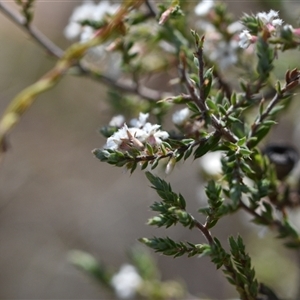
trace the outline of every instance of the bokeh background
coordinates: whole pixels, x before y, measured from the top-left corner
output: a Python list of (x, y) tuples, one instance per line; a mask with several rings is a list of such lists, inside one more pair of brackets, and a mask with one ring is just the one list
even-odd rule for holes
[[(98, 283), (70, 264), (67, 258), (70, 250), (77, 249), (89, 252), (98, 259), (115, 268), (128, 261), (126, 251), (136, 244), (139, 237), (157, 235), (161, 236), (168, 235), (176, 240), (188, 240), (200, 243), (204, 241), (201, 234), (180, 227), (166, 231), (148, 227), (144, 224), (151, 215), (149, 207), (157, 198), (142, 172), (137, 170), (133, 175), (100, 162), (93, 157), (91, 150), (104, 144), (105, 140), (98, 134), (98, 129), (110, 120), (112, 113), (107, 103), (105, 86), (86, 78), (67, 75), (51, 90), (41, 95), (11, 134), (9, 140), (10, 148), (0, 166), (0, 299), (109, 299), (109, 295)], [(245, 234), (247, 247), (257, 269), (259, 279), (274, 287), (279, 294), (294, 298), (299, 288), (300, 272), (296, 254), (283, 248), (280, 240), (273, 239), (275, 234), (271, 232), (262, 232), (261, 228), (248, 224), (248, 218), (243, 213), (224, 218), (212, 232), (226, 243), (228, 235)], [(56, 60), (48, 55), (25, 33), (0, 12), (0, 111), (2, 112), (16, 94), (42, 76), (54, 65)], [(214, 299), (226, 299), (237, 297), (235, 292), (207, 258), (175, 259), (153, 254), (162, 274), (162, 280), (173, 279), (184, 280), (191, 294)], [(71, 43), (64, 38), (62, 32), (74, 7), (81, 3), (76, 1), (36, 1), (34, 23), (44, 34), (64, 49)], [(189, 200), (188, 210), (195, 214), (200, 205), (198, 192), (202, 187), (198, 164), (190, 160), (178, 167), (166, 179)], [(299, 131), (296, 126), (299, 115), (298, 105), (294, 103), (270, 136), (269, 141), (286, 141), (299, 148)], [(252, 13), (274, 7), (280, 2), (266, 1), (224, 1), (238, 18), (243, 12)], [(284, 13), (290, 20), (296, 20), (300, 12), (298, 1), (284, 1)], [(295, 60), (288, 56), (281, 60), (281, 67), (298, 66), (299, 52), (295, 52)], [(5, 1), (7, 5), (16, 8), (13, 4)]]

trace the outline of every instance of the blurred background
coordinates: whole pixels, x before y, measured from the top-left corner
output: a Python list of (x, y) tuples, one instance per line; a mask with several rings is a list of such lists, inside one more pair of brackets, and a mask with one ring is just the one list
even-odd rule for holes
[[(116, 268), (128, 260), (126, 253), (133, 245), (138, 244), (137, 238), (168, 235), (175, 240), (187, 240), (198, 243), (205, 242), (199, 232), (191, 232), (179, 226), (165, 231), (151, 228), (145, 224), (151, 213), (148, 207), (158, 198), (139, 169), (132, 175), (119, 168), (112, 167), (95, 159), (91, 152), (95, 148), (104, 146), (105, 140), (97, 130), (110, 121), (112, 113), (106, 100), (106, 87), (89, 79), (67, 75), (52, 89), (41, 95), (9, 136), (9, 149), (0, 168), (0, 299), (109, 299), (109, 295), (98, 283), (68, 262), (67, 258), (70, 251), (76, 249), (87, 251), (103, 262)], [(239, 233), (246, 236), (245, 242), (258, 272), (257, 278), (273, 287), (280, 294), (292, 299), (296, 295), (300, 279), (295, 253), (284, 249), (280, 240), (273, 239), (276, 234), (248, 224), (245, 214), (238, 214), (223, 219), (212, 232), (226, 243), (227, 236)], [(1, 113), (15, 95), (46, 73), (56, 62), (25, 33), (0, 12), (0, 107)], [(236, 297), (236, 293), (207, 258), (175, 259), (152, 253), (161, 271), (163, 280), (176, 279), (184, 281), (191, 294), (204, 298), (227, 299)], [(75, 1), (36, 1), (33, 25), (63, 49), (70, 45), (62, 33), (74, 8), (81, 3)], [(176, 190), (189, 199), (188, 210), (195, 215), (200, 205), (198, 190), (202, 188), (198, 164), (190, 160), (179, 166), (165, 179), (172, 183)], [(299, 148), (299, 130), (296, 125), (299, 117), (299, 104), (294, 103), (270, 136), (268, 140), (288, 142)], [(252, 13), (273, 7), (265, 1), (224, 1), (238, 18), (243, 12)], [(296, 2), (287, 1), (283, 14), (293, 20), (298, 18), (300, 10)], [(280, 60), (284, 67), (299, 65), (299, 52), (295, 52), (294, 62), (291, 57)]]

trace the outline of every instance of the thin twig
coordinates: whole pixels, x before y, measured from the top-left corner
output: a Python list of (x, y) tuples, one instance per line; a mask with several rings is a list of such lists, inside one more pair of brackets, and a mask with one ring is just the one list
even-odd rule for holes
[(115, 79), (105, 75), (95, 70), (86, 67), (79, 63), (77, 66), (80, 70), (81, 75), (85, 75), (94, 80), (99, 81), (122, 92), (126, 93), (135, 94), (139, 96), (144, 99), (151, 101), (157, 101), (163, 99), (168, 93), (155, 90), (147, 87), (143, 85), (138, 85), (131, 81), (129, 83), (121, 82), (116, 81)]
[[(264, 224), (268, 224), (269, 222), (269, 220), (265, 218), (252, 209), (248, 206), (242, 201), (240, 201), (240, 206), (241, 208), (249, 213), (256, 218), (261, 220)], [(273, 222), (269, 224), (269, 226), (279, 228), (277, 229), (282, 229), (283, 227), (283, 226), (279, 220), (273, 220)]]
[[(191, 97), (191, 100), (198, 106), (200, 110), (204, 115), (207, 113), (208, 109), (204, 101), (197, 95), (196, 90), (189, 78), (186, 71), (186, 65), (185, 56), (181, 54), (181, 62), (182, 62), (179, 68), (181, 80), (185, 85)], [(229, 141), (233, 143), (237, 142), (238, 138), (227, 128), (223, 126), (219, 120), (214, 114), (210, 114), (210, 118), (212, 123), (212, 126), (219, 132)]]
[(196, 90), (190, 79), (187, 74), (186, 69), (187, 66), (185, 65), (187, 64), (185, 55), (182, 52), (181, 57), (181, 63), (179, 67), (180, 76), (181, 80), (185, 85), (194, 103), (198, 106), (202, 113), (204, 113), (208, 110), (207, 109), (203, 101), (202, 102), (199, 95), (197, 95)]
[[(205, 98), (204, 85), (205, 85), (204, 78), (204, 70), (203, 49), (201, 46), (197, 45), (197, 50), (196, 55), (198, 60), (199, 68), (198, 77), (199, 75), (199, 97), (196, 93), (193, 85), (190, 81), (186, 73), (185, 67), (185, 58), (182, 54), (183, 62), (181, 70), (181, 75), (182, 81), (186, 83), (187, 88), (190, 93), (192, 99), (195, 103), (200, 109), (205, 116), (208, 110), (205, 102)], [(213, 126), (217, 131), (221, 132), (224, 137), (229, 141), (233, 143), (237, 142), (238, 139), (228, 128), (224, 127), (216, 116), (210, 113), (210, 118)], [(202, 44), (204, 38), (202, 38)]]
[(207, 241), (211, 246), (214, 245), (214, 241), (212, 236), (209, 230), (201, 223), (195, 219), (194, 218), (194, 223), (197, 228), (199, 229), (206, 239)]

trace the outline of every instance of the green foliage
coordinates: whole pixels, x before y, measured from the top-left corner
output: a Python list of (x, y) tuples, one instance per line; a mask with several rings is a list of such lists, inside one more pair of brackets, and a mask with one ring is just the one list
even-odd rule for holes
[(206, 194), (208, 198), (208, 202), (209, 206), (210, 207), (206, 208), (199, 209), (199, 212), (207, 216), (206, 223), (207, 228), (211, 228), (215, 226), (222, 215), (224, 215), (224, 207), (222, 207), (224, 200), (225, 199), (221, 197), (222, 190), (221, 186), (216, 183), (216, 182), (212, 180), (210, 181), (209, 181), (206, 187)]
[[(174, 55), (178, 61), (179, 77), (173, 80), (180, 84), (183, 92), (167, 97), (157, 103), (170, 104), (161, 111), (159, 120), (163, 120), (170, 107), (176, 105), (185, 105), (188, 109), (183, 113), (182, 120), (175, 124), (179, 133), (169, 129), (169, 137), (158, 145), (142, 142), (144, 146), (132, 147), (124, 151), (105, 149), (93, 150), (96, 157), (101, 160), (117, 166), (125, 166), (133, 172), (139, 162), (142, 169), (158, 167), (161, 160), (167, 158), (167, 173), (182, 159), (186, 160), (190, 157), (197, 159), (204, 156), (209, 152), (222, 151), (222, 175), (219, 182), (210, 179), (206, 185), (207, 206), (198, 211), (206, 220), (202, 223), (186, 211), (187, 201), (180, 193), (175, 193), (169, 183), (147, 171), (146, 176), (162, 201), (153, 203), (150, 207), (157, 215), (148, 220), (148, 225), (167, 228), (179, 224), (192, 230), (200, 230), (207, 242), (202, 244), (196, 244), (186, 241), (175, 241), (168, 237), (141, 238), (140, 241), (156, 252), (172, 257), (203, 255), (209, 256), (217, 269), (222, 269), (229, 283), (235, 286), (241, 299), (278, 299), (273, 291), (257, 280), (242, 238), (229, 237), (230, 252), (226, 251), (218, 239), (210, 231), (223, 216), (243, 210), (252, 216), (252, 222), (278, 230), (278, 238), (285, 239), (285, 246), (292, 248), (300, 248), (299, 234), (290, 223), (285, 210), (291, 200), (288, 182), (283, 190), (280, 175), (265, 154), (258, 148), (273, 126), (278, 123), (278, 117), (288, 106), (292, 98), (291, 90), (299, 85), (300, 72), (296, 69), (288, 70), (285, 75), (285, 84), (278, 80), (275, 84), (271, 83), (274, 66), (274, 60), (278, 55), (278, 49), (285, 50), (300, 44), (291, 30), (281, 28), (281, 32), (273, 30), (281, 21), (272, 21), (277, 18), (277, 12), (270, 12), (270, 15), (244, 15), (242, 22), (252, 39), (249, 43), (255, 43), (255, 51), (256, 67), (246, 71), (250, 77), (240, 80), (241, 91), (236, 90), (220, 76), (218, 65), (212, 63), (204, 52), (206, 38), (193, 29), (189, 37), (182, 26), (184, 18), (183, 10), (179, 6), (178, 1), (172, 1), (169, 7), (163, 5), (159, 6), (159, 23), (163, 26), (156, 38), (167, 41), (175, 47)], [(214, 13), (210, 17), (210, 22), (227, 43), (235, 37), (227, 28), (233, 21), (223, 4), (216, 4), (213, 9)], [(272, 91), (272, 96), (267, 99), (259, 96), (265, 87)], [(113, 128), (107, 128), (102, 134), (113, 136)], [(155, 111), (156, 103), (145, 111)], [(195, 44), (195, 53), (190, 50), (190, 44)]]
[(227, 279), (231, 284), (235, 286), (242, 300), (243, 299), (250, 299), (254, 300), (257, 299), (259, 285), (255, 277), (255, 272), (251, 265), (251, 260), (249, 256), (245, 251), (245, 247), (242, 239), (239, 235), (236, 240), (232, 237), (229, 237), (230, 250), (230, 254), (225, 251), (222, 246), (219, 240), (215, 238), (214, 241), (214, 245), (211, 250), (211, 258), (213, 263), (215, 263), (217, 268), (223, 268), (223, 271)]
[(184, 243), (185, 242), (178, 242), (178, 243), (174, 241), (168, 237), (164, 238), (160, 238), (155, 237), (151, 238), (143, 238), (139, 239), (139, 241), (158, 252), (168, 256), (173, 256), (174, 258), (179, 257), (185, 254), (189, 257), (197, 255), (202, 255), (206, 254), (210, 252), (210, 246), (206, 244), (196, 244), (196, 245), (188, 242)]
[(161, 202), (155, 202), (151, 207), (152, 210), (159, 213), (159, 215), (150, 219), (148, 222), (149, 225), (161, 227), (164, 226), (167, 228), (174, 225), (178, 222), (182, 224), (185, 227), (193, 228), (195, 225), (194, 218), (190, 214), (185, 211), (186, 205), (185, 199), (181, 194), (177, 194), (172, 191), (170, 184), (148, 172), (145, 173), (148, 179), (152, 184), (157, 193), (163, 201)]

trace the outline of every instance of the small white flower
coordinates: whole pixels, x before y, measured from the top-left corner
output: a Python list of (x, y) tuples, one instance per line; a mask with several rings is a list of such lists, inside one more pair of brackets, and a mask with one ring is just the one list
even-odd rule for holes
[(172, 117), (172, 120), (175, 125), (180, 126), (182, 125), (188, 120), (191, 113), (189, 109), (187, 108), (185, 108), (175, 112)]
[(198, 3), (198, 4), (195, 8), (195, 14), (199, 16), (203, 16), (207, 15), (207, 14), (214, 5), (214, 0), (203, 0)]
[(146, 123), (149, 114), (140, 113), (139, 118), (132, 120), (132, 123), (136, 125), (136, 127), (129, 127), (125, 124), (120, 129), (107, 139), (104, 149), (117, 150), (128, 150), (131, 148), (135, 148), (139, 150), (144, 150), (144, 143), (148, 142), (150, 144), (154, 146), (162, 144), (162, 140), (168, 139), (169, 135), (166, 131), (159, 131), (160, 125), (156, 124)]
[(243, 30), (239, 35), (239, 46), (244, 49), (247, 49), (250, 45), (252, 42), (252, 36), (248, 30)]
[(146, 140), (149, 144), (154, 145), (160, 145), (162, 142), (162, 140), (168, 139), (169, 135), (166, 131), (162, 131), (158, 129), (161, 127), (161, 126), (157, 124), (152, 124), (148, 122), (143, 126), (142, 130), (145, 132), (145, 133), (147, 136)]
[(102, 1), (97, 4), (91, 1), (86, 1), (80, 6), (75, 8), (69, 20), (69, 24), (67, 26), (64, 31), (65, 36), (69, 39), (73, 39), (79, 36), (82, 42), (92, 38), (94, 31), (91, 27), (87, 26), (83, 26), (79, 23), (85, 20), (100, 21), (107, 14), (111, 14), (115, 13), (119, 6), (120, 5), (111, 4), (107, 1)]
[[(86, 42), (91, 39), (92, 39), (95, 32), (93, 28), (89, 26), (85, 26), (81, 28), (81, 33), (80, 40), (82, 43)], [(99, 48), (98, 46), (97, 48)]]
[(131, 126), (139, 128), (145, 125), (146, 122), (149, 116), (149, 113), (141, 113), (140, 112), (139, 117), (137, 120), (136, 118), (131, 120), (130, 123)]
[(216, 177), (220, 176), (221, 173), (222, 175), (222, 166), (221, 159), (223, 155), (223, 152), (221, 151), (217, 151), (213, 152), (210, 152), (208, 153), (199, 160), (200, 166), (203, 171), (206, 175), (208, 175), (211, 177)]
[(122, 143), (124, 139), (128, 139), (128, 133), (127, 135), (128, 128), (126, 124), (123, 124), (125, 125), (107, 139), (106, 145), (104, 147), (105, 149), (116, 150), (117, 150)]
[(264, 25), (271, 25), (275, 27), (276, 28), (279, 26), (281, 26), (283, 22), (282, 20), (278, 18), (278, 12), (273, 10), (270, 10), (269, 13), (263, 12), (257, 13), (256, 17), (261, 21), (262, 21)]
[(125, 120), (124, 116), (122, 115), (116, 115), (118, 116), (114, 116), (109, 123), (109, 126), (121, 127), (124, 124)]
[(231, 40), (228, 42), (221, 40), (216, 43), (213, 44), (215, 45), (211, 45), (210, 49), (206, 48), (204, 43), (204, 50), (208, 55), (210, 60), (217, 63), (220, 69), (224, 70), (233, 65), (238, 61), (237, 54), (238, 42), (234, 40)]
[(69, 24), (67, 26), (64, 31), (65, 36), (69, 39), (73, 39), (77, 37), (81, 32), (82, 27), (79, 23), (79, 22), (92, 17), (92, 13), (95, 7), (94, 3), (90, 1), (85, 1), (82, 5), (75, 8), (69, 20)]
[(127, 264), (121, 266), (120, 271), (112, 277), (111, 284), (114, 289), (116, 294), (119, 299), (129, 299), (134, 297), (138, 288), (142, 282), (142, 278), (140, 276), (137, 272), (135, 267), (131, 265)]

